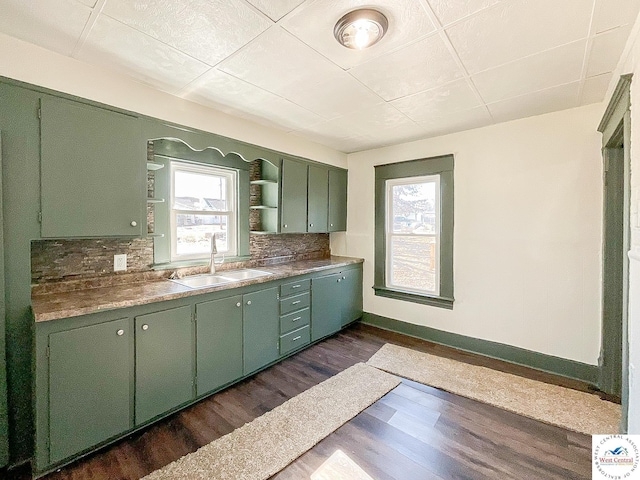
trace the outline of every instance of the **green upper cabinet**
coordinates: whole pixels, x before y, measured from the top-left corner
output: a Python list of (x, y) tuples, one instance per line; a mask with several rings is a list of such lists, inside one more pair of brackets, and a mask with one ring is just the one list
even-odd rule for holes
[(130, 387), (131, 362), (130, 349), (132, 342), (131, 322), (127, 318), (51, 334), (49, 338), (49, 414), (50, 462), (54, 463), (102, 442), (132, 427), (130, 411), (131, 392)]
[(196, 304), (197, 372), (197, 395), (199, 396), (217, 389), (241, 377), (243, 373), (243, 360), (242, 295)]
[(302, 162), (284, 158), (282, 163), (281, 182), (281, 204), (280, 233), (303, 233), (307, 232), (307, 164)]
[(329, 172), (329, 201), (328, 232), (346, 231), (347, 227), (347, 178), (348, 174), (347, 170), (330, 169)]
[(328, 222), (328, 208), (329, 202), (328, 198), (329, 192), (329, 169), (325, 167), (317, 165), (308, 165), (308, 232), (317, 233), (327, 232)]
[(137, 426), (178, 406), (194, 398), (193, 384), (194, 374), (194, 333), (190, 306), (186, 306), (135, 317), (135, 376), (135, 416)]
[(145, 206), (145, 186), (146, 142), (141, 141), (138, 118), (131, 116), (69, 100), (44, 96), (41, 100), (41, 233), (43, 238), (127, 236), (141, 236), (146, 227)]
[(249, 374), (274, 361), (279, 357), (279, 320), (277, 287), (243, 295), (243, 328), (244, 358), (244, 375)]

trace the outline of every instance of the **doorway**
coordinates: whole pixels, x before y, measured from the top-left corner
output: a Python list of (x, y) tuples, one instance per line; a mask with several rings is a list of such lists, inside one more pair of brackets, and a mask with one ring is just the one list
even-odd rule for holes
[(630, 210), (630, 91), (631, 75), (621, 77), (613, 96), (598, 129), (603, 135), (603, 160), (604, 164), (603, 191), (603, 274), (602, 297), (602, 345), (599, 361), (600, 373), (599, 386), (602, 391), (621, 398), (623, 407), (622, 432), (626, 431), (626, 417), (628, 393), (628, 358), (627, 321), (629, 270), (627, 254), (630, 243), (630, 230), (629, 226)]

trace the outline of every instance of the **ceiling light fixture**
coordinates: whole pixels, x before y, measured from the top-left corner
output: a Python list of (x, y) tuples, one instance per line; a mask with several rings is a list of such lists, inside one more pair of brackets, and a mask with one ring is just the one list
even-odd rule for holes
[(336, 24), (334, 28), (334, 35), (338, 42), (347, 48), (356, 49), (363, 49), (371, 46), (378, 42), (383, 37), (387, 30), (388, 26), (388, 20), (381, 12), (371, 9), (359, 9), (350, 12), (343, 16)]

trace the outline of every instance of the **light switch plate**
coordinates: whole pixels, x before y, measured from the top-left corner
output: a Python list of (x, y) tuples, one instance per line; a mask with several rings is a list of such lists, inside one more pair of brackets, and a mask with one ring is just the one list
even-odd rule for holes
[(117, 255), (114, 255), (114, 272), (122, 271), (126, 271), (127, 269), (127, 255), (125, 254), (121, 254)]

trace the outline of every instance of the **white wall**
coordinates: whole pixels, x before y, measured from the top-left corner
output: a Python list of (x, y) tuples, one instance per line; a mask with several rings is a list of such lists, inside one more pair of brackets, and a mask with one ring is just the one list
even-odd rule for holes
[(631, 145), (630, 149), (631, 163), (631, 199), (630, 206), (631, 214), (630, 223), (631, 245), (630, 262), (628, 335), (629, 347), (629, 387), (628, 410), (628, 433), (633, 434), (640, 434), (640, 379), (636, 373), (640, 367), (640, 32), (640, 16), (631, 33), (625, 49), (611, 81), (605, 103), (608, 104), (614, 89), (618, 82), (620, 75), (631, 73), (635, 74), (631, 84)]
[(50, 51), (34, 45), (0, 33), (0, 76), (12, 78), (132, 111), (284, 152), (341, 167), (346, 167), (346, 154), (273, 128), (226, 114), (154, 89), (136, 81), (128, 76), (108, 71)]
[[(601, 305), (602, 166), (600, 151), (601, 136), (596, 130), (604, 107), (598, 104), (420, 141), (352, 154), (348, 156), (349, 179), (348, 231), (340, 251), (345, 254), (364, 258), (364, 311), (463, 335), (489, 340), (595, 365), (600, 351)], [(455, 155), (454, 186), (455, 195), (454, 260), (455, 304), (452, 311), (373, 295), (374, 232), (374, 165), (428, 157), (450, 153)]]

